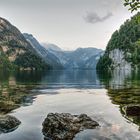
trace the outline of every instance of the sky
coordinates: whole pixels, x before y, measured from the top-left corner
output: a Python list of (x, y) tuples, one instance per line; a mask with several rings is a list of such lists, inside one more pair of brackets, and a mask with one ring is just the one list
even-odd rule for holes
[(0, 0), (0, 16), (10, 21), (14, 25), (23, 33), (27, 33), (31, 34), (41, 43), (52, 43), (57, 45), (61, 48), (65, 50), (73, 50), (79, 47), (84, 48), (90, 47), (94, 47), (99, 48), (104, 50), (112, 34), (115, 30), (119, 29), (120, 25), (123, 24), (126, 19), (130, 18), (133, 14), (129, 11), (123, 5), (123, 0)]

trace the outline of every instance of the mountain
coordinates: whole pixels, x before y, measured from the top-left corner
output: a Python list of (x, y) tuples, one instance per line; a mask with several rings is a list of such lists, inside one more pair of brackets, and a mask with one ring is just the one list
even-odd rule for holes
[(37, 55), (37, 53), (35, 49), (28, 43), (22, 34), (18, 29), (5, 19), (1, 18), (0, 19), (0, 67), (3, 68), (9, 69), (19, 67), (17, 68), (24, 69), (45, 69), (49, 68), (49, 65), (43, 61), (41, 57)]
[(43, 45), (47, 50), (52, 51), (62, 51), (61, 48), (60, 49), (57, 45), (49, 43), (42, 43), (42, 47)]
[(100, 58), (104, 53), (104, 51), (102, 51), (97, 54), (92, 56), (87, 60), (85, 64), (86, 68), (89, 68), (96, 69), (97, 64)]
[(65, 65), (66, 68), (82, 69), (92, 69), (96, 68), (96, 64), (98, 60), (99, 59), (95, 59), (98, 58), (98, 54), (100, 57), (100, 53), (103, 52), (102, 50), (94, 48), (79, 48), (74, 51), (69, 52), (65, 52), (65, 56), (69, 59), (66, 59), (67, 61)]
[(54, 47), (56, 46), (51, 44), (51, 47), (47, 49), (44, 49), (46, 48), (42, 46), (35, 38), (34, 36), (33, 38), (33, 35), (25, 33), (23, 34), (26, 40), (31, 44), (32, 48), (34, 48), (39, 56), (48, 64), (54, 69), (62, 69), (63, 67), (60, 62), (58, 58), (52, 53), (51, 54), (51, 50), (56, 49), (56, 50), (58, 49)]
[(120, 29), (114, 32), (109, 42), (108, 43), (106, 50), (104, 54), (100, 59), (97, 65), (97, 69), (102, 70), (113, 69), (127, 69), (125, 70), (139, 69), (140, 67), (140, 12), (138, 12), (138, 13), (131, 18), (132, 19), (126, 20), (126, 21), (120, 28)]
[(51, 45), (47, 44), (49, 45), (46, 45), (45, 47), (48, 51), (56, 56), (62, 65), (65, 69), (95, 69), (96, 67), (96, 65), (100, 57), (103, 53), (104, 52), (100, 49), (94, 48), (88, 47), (90, 48), (79, 48), (74, 51), (64, 51), (59, 48), (60, 47), (55, 46), (55, 49), (53, 45), (51, 49)]
[(54, 69), (95, 69), (96, 67), (96, 65), (101, 55), (103, 55), (103, 51), (101, 49), (91, 48), (78, 48), (77, 50), (73, 51), (64, 51), (56, 45), (55, 44), (45, 43), (40, 44), (31, 34), (23, 33), (25, 34), (23, 34), (27, 41), (31, 44), (32, 48), (34, 48), (40, 57)]

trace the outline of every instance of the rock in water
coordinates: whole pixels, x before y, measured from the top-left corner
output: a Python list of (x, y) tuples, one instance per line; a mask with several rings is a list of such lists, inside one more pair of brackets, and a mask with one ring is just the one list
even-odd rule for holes
[(140, 116), (140, 104), (133, 105), (132, 103), (132, 105), (128, 105), (123, 107), (122, 110), (123, 111), (125, 115), (130, 116)]
[(72, 115), (68, 113), (60, 113), (62, 114), (56, 113), (49, 113), (46, 119), (44, 120), (43, 125), (43, 129), (42, 131), (46, 139), (59, 140), (72, 140), (77, 133), (83, 130), (88, 129), (93, 129), (97, 126), (99, 126), (99, 124), (95, 121), (93, 120), (85, 114), (77, 115)]
[(0, 131), (3, 133), (5, 133), (13, 131), (19, 126), (21, 122), (16, 118), (12, 116), (8, 115), (0, 115)]

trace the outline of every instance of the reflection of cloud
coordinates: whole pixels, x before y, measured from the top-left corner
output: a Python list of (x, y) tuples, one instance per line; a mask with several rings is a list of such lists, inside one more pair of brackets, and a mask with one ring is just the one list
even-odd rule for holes
[(113, 15), (111, 12), (108, 12), (105, 16), (101, 17), (96, 13), (94, 12), (87, 12), (86, 17), (85, 15), (84, 19), (86, 22), (94, 24), (99, 22), (103, 22), (108, 19)]

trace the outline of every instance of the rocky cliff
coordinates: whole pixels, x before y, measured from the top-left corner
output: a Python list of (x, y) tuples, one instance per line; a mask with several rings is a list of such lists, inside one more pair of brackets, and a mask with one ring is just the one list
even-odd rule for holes
[(3, 68), (10, 68), (8, 69), (15, 67), (13, 68), (17, 67), (21, 69), (44, 69), (49, 67), (37, 54), (35, 50), (32, 47), (26, 40), (22, 34), (18, 29), (5, 19), (1, 18), (0, 19), (0, 67)]
[(128, 20), (121, 26), (119, 30), (115, 31), (112, 36), (108, 43), (105, 53), (100, 59), (97, 65), (97, 69), (99, 70), (116, 69), (124, 69), (128, 70), (139, 69), (140, 67), (140, 14), (138, 11), (138, 13)]

